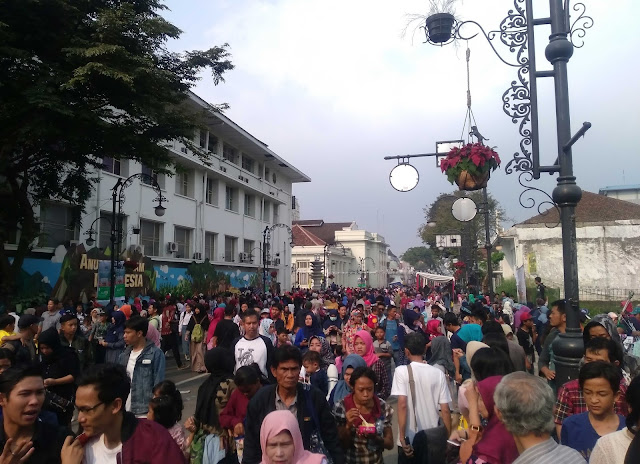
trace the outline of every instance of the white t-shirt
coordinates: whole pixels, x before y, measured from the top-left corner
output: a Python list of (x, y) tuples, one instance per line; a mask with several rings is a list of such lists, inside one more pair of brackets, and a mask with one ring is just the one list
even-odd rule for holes
[(89, 444), (85, 447), (83, 464), (117, 464), (117, 455), (122, 451), (122, 446), (121, 442), (116, 448), (111, 449), (107, 448), (104, 442), (104, 433), (102, 435)]
[[(407, 407), (406, 430), (404, 434), (411, 441), (419, 430), (429, 429), (438, 426), (440, 404), (452, 402), (444, 373), (438, 369), (426, 363), (411, 362), (415, 386), (415, 390), (417, 403), (415, 409), (417, 420), (417, 430), (414, 426), (414, 407), (411, 393), (407, 366), (398, 366), (394, 374), (391, 392), (391, 396), (407, 396)], [(400, 445), (400, 433), (396, 444)]]
[[(133, 381), (133, 377), (136, 361), (139, 356), (142, 353), (143, 349), (136, 351), (132, 350), (129, 357), (126, 368), (127, 375), (128, 375), (131, 381)], [(131, 407), (131, 390), (125, 406), (126, 411), (130, 411)]]
[(264, 341), (260, 336), (252, 340), (248, 340), (243, 337), (236, 343), (234, 351), (235, 363), (234, 373), (239, 367), (251, 365), (253, 363), (257, 363), (260, 369), (265, 376), (268, 376), (267, 367), (267, 348)]

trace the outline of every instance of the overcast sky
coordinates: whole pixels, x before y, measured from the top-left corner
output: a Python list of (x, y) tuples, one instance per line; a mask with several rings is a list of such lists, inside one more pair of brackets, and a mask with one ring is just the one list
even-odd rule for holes
[[(206, 74), (193, 91), (211, 103), (229, 103), (228, 116), (312, 178), (312, 183), (294, 185), (303, 220), (321, 218), (328, 222), (355, 221), (361, 228), (382, 233), (396, 255), (422, 242), (416, 233), (424, 218), (422, 209), (442, 193), (454, 190), (431, 158), (413, 160), (420, 173), (419, 187), (408, 193), (397, 192), (389, 185), (388, 174), (397, 162), (382, 160), (387, 155), (434, 152), (436, 141), (460, 138), (466, 111), (465, 45), (440, 47), (424, 44), (422, 31), (402, 37), (408, 14), (426, 13), (427, 0), (168, 0), (165, 16), (184, 31), (180, 40), (169, 45), (174, 50), (205, 49), (228, 41), (235, 69), (226, 75), (226, 82), (215, 87)], [(629, 0), (615, 1), (587, 0), (588, 12), (595, 20), (595, 26), (587, 32), (584, 48), (576, 49), (569, 66), (572, 126), (576, 131), (585, 120), (594, 123), (586, 138), (574, 145), (574, 169), (579, 186), (594, 193), (603, 186), (639, 183), (640, 159), (634, 137), (640, 132), (637, 19), (640, 15), (640, 2)], [(516, 77), (515, 70), (501, 63), (481, 36), (470, 41), (472, 107), (480, 130), (501, 155), (504, 166), (490, 177), (489, 190), (501, 203), (514, 224), (538, 213), (521, 207), (517, 198), (522, 191), (516, 175), (505, 175), (504, 168), (519, 146), (517, 126), (503, 113), (501, 95)], [(495, 29), (513, 6), (513, 0), (466, 0), (457, 6), (457, 16), (478, 21), (488, 30)], [(552, 79), (539, 80), (542, 162), (550, 165), (556, 157)], [(536, 30), (538, 69), (549, 68), (543, 54), (550, 29), (542, 25)], [(535, 17), (548, 16), (548, 0), (534, 0)], [(551, 193), (556, 180), (546, 174), (534, 185)], [(503, 56), (514, 59), (502, 46)]]

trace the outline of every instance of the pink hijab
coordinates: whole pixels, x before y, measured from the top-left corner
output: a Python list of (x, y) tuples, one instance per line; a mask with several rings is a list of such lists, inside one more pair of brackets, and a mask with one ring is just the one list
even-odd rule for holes
[(212, 337), (219, 322), (224, 318), (225, 308), (223, 307), (217, 307), (213, 313), (213, 317), (210, 323), (207, 333), (206, 343), (209, 343)]
[(436, 319), (432, 319), (427, 322), (426, 329), (426, 333), (430, 336), (430, 340), (431, 338), (443, 335), (443, 333), (439, 331), (439, 328), (441, 323), (440, 321)]
[(269, 413), (264, 419), (260, 431), (260, 443), (262, 451), (262, 459), (261, 464), (270, 464), (266, 453), (267, 443), (268, 439), (273, 437), (284, 431), (288, 431), (291, 435), (293, 439), (295, 449), (293, 459), (293, 464), (320, 464), (326, 457), (321, 454), (317, 454), (304, 450), (303, 442), (297, 419), (289, 410), (279, 410)]
[(368, 330), (361, 330), (355, 333), (354, 340), (354, 346), (353, 351), (355, 354), (355, 342), (358, 337), (365, 343), (366, 347), (366, 353), (362, 357), (365, 361), (368, 367), (372, 367), (370, 366), (380, 359), (375, 353), (373, 345), (373, 340)]

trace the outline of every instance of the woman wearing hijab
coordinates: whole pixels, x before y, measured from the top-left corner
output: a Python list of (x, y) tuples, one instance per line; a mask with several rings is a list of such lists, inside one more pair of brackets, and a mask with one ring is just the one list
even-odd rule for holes
[(324, 322), (323, 327), (323, 331), (333, 351), (335, 351), (335, 347), (341, 342), (341, 322), (339, 319), (339, 314), (337, 310), (330, 310), (329, 315)]
[(338, 381), (338, 372), (332, 350), (329, 344), (325, 338), (318, 336), (313, 336), (309, 343), (309, 350), (320, 352), (321, 360), (320, 368), (326, 372), (328, 380), (328, 391), (327, 400)]
[(294, 345), (298, 347), (304, 355), (308, 349), (309, 343), (313, 336), (319, 336), (324, 337), (324, 335), (321, 328), (320, 328), (316, 318), (313, 314), (309, 313), (305, 316), (303, 327), (302, 325), (297, 333), (295, 338)]
[[(518, 458), (519, 453), (512, 435), (506, 429), (495, 413), (493, 396), (496, 388), (503, 376), (492, 376), (481, 381), (466, 390), (465, 395), (469, 405), (469, 422), (468, 439), (460, 446), (460, 461), (465, 464), (496, 463), (510, 464)], [(482, 427), (482, 419), (486, 420), (486, 426)]]
[(483, 337), (481, 326), (477, 324), (470, 323), (464, 324), (456, 334), (465, 344), (465, 352), (466, 350), (466, 345), (471, 341), (482, 341)]
[(73, 348), (62, 346), (60, 336), (54, 326), (41, 333), (39, 338), (40, 364), (42, 370), (46, 392), (45, 398), (44, 409), (53, 412), (57, 415), (59, 425), (64, 426), (70, 425), (74, 410), (75, 381), (80, 373), (80, 364), (77, 353)]
[(361, 356), (356, 354), (349, 354), (343, 362), (342, 371), (342, 376), (331, 393), (329, 399), (329, 404), (331, 407), (352, 392), (349, 382), (351, 374), (355, 368), (362, 367), (367, 367), (367, 364)]
[(614, 341), (618, 350), (618, 356), (622, 356), (623, 364), (621, 367), (626, 386), (628, 386), (633, 378), (637, 375), (639, 368), (638, 360), (633, 356), (627, 354), (623, 348), (622, 342), (615, 325), (611, 319), (607, 314), (598, 314), (584, 327), (583, 334), (584, 347), (590, 339), (597, 337), (603, 337)]
[(267, 414), (263, 421), (260, 431), (260, 442), (262, 453), (262, 459), (261, 464), (322, 464), (327, 462), (326, 456), (320, 454), (312, 453), (304, 449), (302, 437), (297, 419), (290, 411), (278, 410)]
[(352, 311), (349, 319), (343, 329), (342, 343), (343, 355), (346, 356), (353, 353), (353, 345), (355, 336), (358, 331), (366, 330), (367, 326), (363, 322), (363, 317), (361, 312), (357, 309)]
[(225, 307), (219, 306), (213, 311), (213, 316), (210, 322), (207, 332), (206, 342), (209, 349), (214, 348), (210, 344), (211, 340), (213, 337), (216, 328), (219, 322), (223, 320), (225, 311)]
[(440, 369), (441, 370), (452, 379), (455, 377), (455, 367), (453, 361), (451, 345), (447, 337), (441, 336), (443, 337), (435, 337), (431, 342), (431, 357), (428, 362), (431, 365)]
[(105, 363), (117, 363), (120, 355), (124, 350), (125, 345), (124, 340), (124, 327), (126, 320), (126, 315), (122, 312), (116, 311), (112, 313), (112, 322), (107, 329), (103, 340), (99, 342), (106, 349), (105, 358)]
[(376, 374), (378, 381), (375, 386), (375, 391), (378, 397), (385, 400), (389, 397), (391, 389), (391, 384), (384, 364), (375, 353), (373, 344), (373, 340), (368, 330), (360, 330), (355, 335), (353, 347), (353, 352), (361, 356), (364, 360), (369, 368), (371, 368)]
[(266, 337), (271, 340), (272, 344), (275, 346), (277, 340), (277, 336), (275, 326), (275, 324), (273, 320), (267, 317), (268, 318), (260, 319), (259, 334)]
[(199, 340), (194, 340), (194, 328), (198, 325), (200, 325), (202, 335), (206, 334), (209, 326), (209, 319), (207, 314), (202, 305), (198, 304), (195, 306), (193, 315), (189, 321), (187, 328), (187, 330), (191, 335), (190, 348), (191, 370), (200, 373), (205, 372), (204, 353), (204, 337)]
[(225, 437), (226, 431), (220, 427), (219, 418), (220, 411), (225, 407), (235, 387), (233, 380), (234, 357), (232, 352), (224, 348), (216, 347), (206, 353), (204, 359), (206, 367), (210, 375), (198, 389), (195, 412), (185, 423), (185, 428), (191, 433), (186, 442), (190, 453), (192, 462), (201, 462), (204, 450), (204, 443), (208, 435), (216, 433), (221, 439)]

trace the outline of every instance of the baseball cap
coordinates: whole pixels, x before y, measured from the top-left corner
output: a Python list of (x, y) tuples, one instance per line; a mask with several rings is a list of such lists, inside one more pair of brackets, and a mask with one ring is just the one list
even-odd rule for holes
[(261, 314), (270, 314), (270, 312), (269, 308), (265, 308), (261, 310)]
[(62, 325), (62, 323), (76, 319), (77, 321), (77, 315), (71, 312), (64, 312), (60, 318), (59, 321)]
[(530, 313), (525, 313), (520, 316), (520, 320), (523, 322), (527, 320), (533, 319)]
[(631, 314), (634, 315), (640, 314), (640, 306), (638, 306), (634, 308)]
[(19, 319), (18, 324), (18, 328), (20, 329), (24, 329), (32, 325), (43, 321), (43, 317), (38, 317), (34, 315), (28, 314), (23, 314)]

